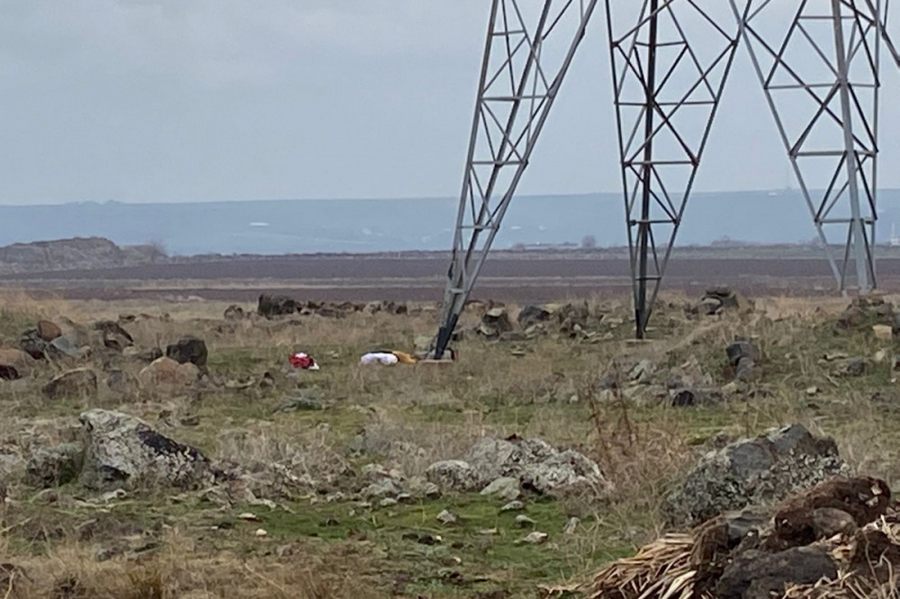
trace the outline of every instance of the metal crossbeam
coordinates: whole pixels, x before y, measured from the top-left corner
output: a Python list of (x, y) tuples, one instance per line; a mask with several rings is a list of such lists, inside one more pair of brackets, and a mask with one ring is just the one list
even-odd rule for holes
[[(772, 11), (773, 0), (751, 1), (741, 9), (731, 0), (733, 11), (739, 22), (754, 66), (838, 286), (843, 291), (854, 287), (864, 293), (877, 286), (873, 252), (877, 207), (878, 116), (882, 41), (899, 60), (887, 35), (882, 0), (856, 0), (800, 1), (792, 20), (786, 22)], [(843, 252), (836, 254), (834, 240), (843, 245)]]
[(441, 359), (497, 233), (577, 49), (583, 37), (598, 0), (493, 0), (467, 160), (457, 218), (451, 259), (442, 312), (442, 324), (435, 342), (434, 356)]
[(739, 38), (739, 28), (720, 26), (711, 11), (722, 8), (720, 0), (605, 0), (619, 142), (619, 150), (633, 285), (636, 337), (643, 338), (661, 284), (733, 61)]

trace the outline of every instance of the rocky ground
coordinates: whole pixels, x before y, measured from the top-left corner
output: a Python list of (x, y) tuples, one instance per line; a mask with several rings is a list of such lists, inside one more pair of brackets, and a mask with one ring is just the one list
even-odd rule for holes
[[(856, 302), (743, 297), (726, 289), (713, 289), (701, 298), (665, 298), (655, 316), (651, 342), (632, 342), (630, 314), (626, 301), (584, 301), (536, 306), (471, 305), (463, 318), (456, 363), (361, 367), (358, 357), (370, 350), (422, 351), (436, 327), (436, 305), (396, 303), (335, 304), (266, 297), (256, 304), (34, 301), (21, 296), (4, 297), (0, 326), (0, 597), (458, 597), (489, 598), (549, 596), (638, 597), (655, 583), (664, 597), (657, 569), (633, 576), (628, 558), (646, 544), (676, 561), (710, 546), (696, 530), (740, 531), (700, 561), (716, 567), (689, 567), (674, 596), (754, 597), (800, 589), (847, 573), (844, 562), (814, 552), (826, 539), (857, 534), (893, 517), (890, 489), (900, 481), (894, 309), (888, 297)], [(322, 367), (319, 371), (294, 370), (287, 359), (295, 351), (309, 352)], [(746, 582), (777, 561), (783, 574), (766, 587)], [(659, 548), (653, 540), (672, 532), (682, 532), (681, 543)], [(757, 544), (743, 542), (752, 529)]]

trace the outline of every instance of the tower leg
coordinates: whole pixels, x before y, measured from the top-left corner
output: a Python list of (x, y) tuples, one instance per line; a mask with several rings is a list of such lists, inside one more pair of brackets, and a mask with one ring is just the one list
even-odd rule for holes
[(583, 37), (598, 0), (542, 0), (493, 0), (455, 230), (450, 268), (448, 272), (439, 330), (435, 340), (434, 356), (440, 360), (450, 342), (460, 316), (490, 250), (570, 65)]
[(716, 0), (606, 0), (606, 7), (619, 145), (619, 152), (631, 264), (636, 338), (644, 338), (649, 321), (733, 61), (740, 36), (737, 28), (730, 30), (722, 27), (722, 3)]
[[(897, 60), (897, 56), (886, 34), (880, 0), (832, 0), (827, 4), (802, 0), (792, 20), (785, 23), (781, 15), (770, 11), (769, 2), (752, 0), (741, 10), (732, 0), (733, 11), (739, 22), (752, 61), (838, 286), (843, 291), (853, 288), (864, 294), (877, 286), (873, 249), (877, 208), (878, 118), (880, 87), (880, 54), (883, 41)], [(832, 236), (840, 240), (843, 251), (836, 255)]]

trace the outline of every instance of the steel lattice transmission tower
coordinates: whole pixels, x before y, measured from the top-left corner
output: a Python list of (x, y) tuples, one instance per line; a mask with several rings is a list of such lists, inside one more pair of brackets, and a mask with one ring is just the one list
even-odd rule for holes
[[(900, 63), (886, 31), (886, 0), (604, 0), (633, 288), (637, 338), (643, 338), (740, 42), (744, 40), (840, 288), (867, 291), (876, 285), (873, 248), (877, 204), (878, 108), (882, 46), (886, 46), (895, 62)], [(599, 0), (492, 0), (491, 10), (439, 332), (435, 340), (434, 355), (441, 358), (482, 268), (573, 59), (598, 8)], [(835, 257), (825, 229), (842, 227), (843, 257)], [(813, 179), (824, 170), (807, 165), (815, 161), (831, 160), (824, 182)], [(783, 18), (786, 6), (793, 18)]]

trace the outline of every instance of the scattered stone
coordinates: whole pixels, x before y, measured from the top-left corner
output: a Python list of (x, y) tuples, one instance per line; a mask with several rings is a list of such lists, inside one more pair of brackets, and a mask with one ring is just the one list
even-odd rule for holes
[(182, 387), (191, 385), (199, 379), (200, 372), (196, 365), (190, 363), (180, 364), (169, 357), (160, 357), (140, 371), (138, 378), (143, 386), (149, 388), (160, 386)]
[(157, 484), (180, 487), (191, 487), (210, 482), (214, 477), (208, 459), (195, 448), (179, 443), (161, 434), (144, 422), (132, 416), (119, 412), (97, 409), (92, 409), (80, 415), (85, 441), (85, 450), (81, 481), (87, 487), (101, 489), (112, 485), (121, 486), (123, 482)]
[(128, 347), (131, 347), (134, 343), (133, 337), (117, 322), (112, 321), (99, 321), (93, 324), (93, 329), (100, 332), (104, 346), (115, 351), (122, 352)]
[(581, 521), (580, 518), (572, 516), (568, 519), (566, 524), (563, 530), (563, 535), (571, 535), (575, 533)]
[(361, 496), (368, 498), (374, 498), (390, 496), (395, 496), (401, 493), (402, 489), (394, 479), (390, 478), (384, 478), (367, 486), (361, 491)]
[(540, 323), (548, 321), (553, 314), (543, 306), (529, 305), (523, 308), (519, 313), (517, 317), (517, 321), (520, 327), (525, 328)]
[(42, 391), (45, 396), (50, 399), (76, 398), (96, 395), (98, 386), (97, 374), (91, 368), (80, 368), (68, 371), (54, 377), (48, 384), (43, 387)]
[(264, 538), (268, 536), (268, 532), (265, 529), (259, 528), (254, 533), (257, 538)]
[(206, 367), (208, 355), (207, 347), (204, 341), (196, 337), (190, 336), (182, 338), (174, 344), (168, 345), (166, 349), (166, 356), (174, 360), (180, 364), (191, 363), (202, 369)]
[(518, 479), (510, 477), (500, 477), (493, 481), (480, 491), (480, 495), (494, 496), (507, 501), (511, 501), (517, 499), (520, 495), (519, 483)]
[(738, 441), (718, 450), (707, 453), (689, 474), (683, 484), (667, 497), (668, 513), (672, 524), (693, 524), (705, 521), (725, 512), (768, 501), (778, 501), (801, 489), (807, 488), (842, 472), (845, 467), (838, 453), (836, 444), (832, 439), (814, 437), (803, 425), (793, 425), (788, 427), (771, 431), (757, 438)]
[(545, 543), (549, 537), (547, 533), (536, 531), (529, 533), (526, 537), (516, 542), (519, 544), (529, 544), (536, 545)]
[(811, 397), (819, 394), (820, 393), (820, 389), (816, 386), (809, 386), (811, 387), (807, 387), (805, 391), (806, 395)]
[(702, 315), (715, 315), (727, 310), (731, 310), (744, 312), (752, 309), (752, 303), (737, 292), (727, 287), (715, 287), (707, 290), (698, 304), (694, 307), (693, 311)]
[(514, 521), (516, 525), (521, 528), (530, 528), (536, 526), (537, 522), (528, 516), (523, 514), (520, 514), (515, 517)]
[(738, 340), (726, 347), (726, 352), (729, 363), (734, 370), (736, 380), (743, 381), (748, 381), (753, 377), (755, 365), (759, 357), (759, 352), (755, 345), (748, 340)]
[(836, 371), (837, 375), (845, 377), (857, 377), (862, 376), (866, 373), (867, 367), (867, 362), (864, 358), (858, 357), (854, 357), (843, 360), (838, 363), (838, 367)]
[(525, 504), (521, 501), (515, 500), (509, 502), (500, 508), (500, 512), (520, 511), (525, 509)]
[(30, 376), (34, 363), (34, 359), (26, 352), (18, 349), (6, 348), (0, 348), (0, 379), (9, 380), (16, 380), (21, 378)]
[(237, 517), (239, 520), (257, 522), (261, 521), (259, 517), (254, 514), (250, 512), (245, 512), (238, 515)]
[[(685, 388), (672, 390), (669, 394), (670, 400), (670, 404), (674, 407), (688, 407), (714, 405), (723, 401), (722, 393), (731, 394), (739, 391), (735, 382), (732, 382), (722, 388), (721, 392), (714, 389), (699, 389)], [(730, 387), (734, 384), (734, 388)]]
[(504, 308), (496, 307), (486, 311), (481, 320), (481, 323), (477, 330), (478, 333), (490, 339), (497, 339), (504, 333), (511, 331), (513, 327), (510, 321), (508, 313)]
[(431, 464), (427, 469), (425, 474), (428, 481), (434, 484), (440, 489), (444, 489), (465, 492), (475, 491), (483, 486), (480, 476), (470, 464), (462, 460), (445, 460)]
[(57, 357), (62, 356), (77, 359), (83, 357), (90, 348), (83, 349), (78, 347), (70, 337), (63, 335), (52, 340), (49, 344), (46, 351), (50, 354)]
[(75, 480), (80, 472), (82, 459), (82, 447), (76, 444), (67, 443), (52, 447), (44, 448), (39, 448), (32, 453), (26, 464), (26, 483), (33, 487), (44, 489), (59, 486)]
[(836, 324), (837, 329), (844, 330), (858, 329), (867, 325), (882, 324), (893, 325), (895, 321), (895, 316), (892, 304), (885, 302), (884, 298), (879, 296), (860, 296), (853, 299), (851, 303), (841, 314), (838, 318)]
[(458, 517), (453, 513), (445, 509), (440, 512), (435, 518), (442, 524), (447, 526), (455, 524), (458, 522)]
[(379, 507), (383, 508), (392, 507), (398, 504), (398, 500), (390, 497), (385, 497), (378, 503)]
[(407, 532), (402, 535), (402, 539), (406, 540), (410, 540), (423, 545), (432, 546), (442, 543), (443, 540), (441, 536), (436, 534), (415, 532)]
[(513, 436), (507, 439), (483, 438), (473, 446), (462, 460), (450, 460), (432, 464), (426, 471), (427, 479), (445, 490), (464, 491), (480, 490), (497, 478), (508, 477), (517, 479), (521, 486), (543, 494), (565, 492), (579, 489), (600, 492), (608, 491), (610, 486), (597, 464), (583, 455), (573, 450), (560, 451), (538, 438), (526, 439)]
[(40, 320), (37, 324), (37, 332), (39, 337), (46, 342), (52, 341), (62, 335), (62, 331), (58, 325), (48, 320)]
[(224, 312), (224, 316), (225, 320), (235, 321), (244, 319), (246, 315), (244, 311), (240, 306), (234, 305), (230, 305)]
[(21, 349), (35, 359), (39, 360), (43, 360), (47, 359), (46, 353), (48, 345), (40, 336), (37, 329), (28, 329), (21, 336), (19, 342)]
[(284, 296), (273, 296), (264, 294), (259, 297), (258, 302), (257, 313), (266, 318), (272, 318), (278, 316), (293, 314), (300, 311), (302, 307), (300, 303), (290, 297)]

